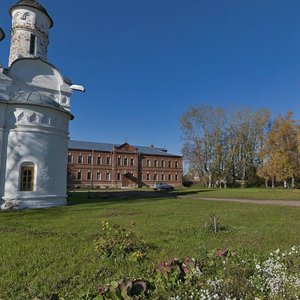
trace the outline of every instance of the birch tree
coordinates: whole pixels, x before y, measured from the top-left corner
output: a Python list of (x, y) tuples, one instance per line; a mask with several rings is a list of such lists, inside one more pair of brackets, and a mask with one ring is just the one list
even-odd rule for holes
[(196, 172), (200, 177), (204, 178), (205, 184), (210, 188), (214, 184), (220, 186), (222, 183), (226, 187), (228, 181), (234, 184), (237, 179), (244, 187), (250, 176), (256, 176), (256, 170), (260, 161), (258, 153), (263, 143), (268, 125), (270, 121), (270, 113), (265, 110), (252, 111), (250, 110), (242, 110), (228, 114), (221, 108), (216, 108), (208, 106), (191, 107), (181, 118), (182, 135), (184, 142), (183, 153), (185, 161), (188, 165), (190, 170)]
[(183, 138), (184, 142), (183, 153), (188, 164), (197, 171), (199, 175), (204, 177), (207, 186), (211, 188), (213, 183), (214, 177), (219, 171), (219, 165), (222, 154), (222, 132), (225, 120), (224, 110), (220, 108), (215, 108), (208, 106), (203, 106), (199, 107), (192, 107), (181, 117), (181, 125), (183, 133)]

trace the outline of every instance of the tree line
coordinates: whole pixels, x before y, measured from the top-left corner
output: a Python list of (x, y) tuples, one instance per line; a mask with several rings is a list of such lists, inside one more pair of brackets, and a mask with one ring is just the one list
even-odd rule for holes
[(261, 109), (255, 111), (248, 109), (240, 109), (233, 112), (229, 112), (222, 108), (207, 106), (195, 106), (186, 111), (180, 120), (184, 145), (182, 151), (184, 159), (190, 174), (197, 175), (202, 182), (208, 187), (247, 186), (259, 186), (263, 184), (267, 187), (273, 187), (277, 184), (282, 184), (285, 188), (289, 187), (294, 188), (296, 180), (300, 174), (300, 153), (298, 145), (299, 137), (299, 124), (291, 118), (293, 113), (289, 112), (285, 115), (272, 118), (269, 110)]

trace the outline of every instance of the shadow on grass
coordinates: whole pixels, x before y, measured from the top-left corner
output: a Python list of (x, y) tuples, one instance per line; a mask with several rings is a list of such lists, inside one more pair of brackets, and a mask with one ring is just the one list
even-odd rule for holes
[(203, 192), (214, 192), (217, 190), (213, 189), (201, 189), (197, 190), (192, 190), (178, 191), (172, 192), (178, 196), (182, 196), (189, 195), (197, 194)]
[(68, 193), (68, 205), (76, 205), (92, 203), (110, 203), (114, 202), (118, 203), (129, 202), (141, 202), (157, 200), (177, 198), (178, 196), (187, 195), (191, 195), (203, 192), (214, 191), (212, 190), (202, 190), (180, 191), (154, 191), (132, 190), (107, 190), (103, 191), (74, 191)]

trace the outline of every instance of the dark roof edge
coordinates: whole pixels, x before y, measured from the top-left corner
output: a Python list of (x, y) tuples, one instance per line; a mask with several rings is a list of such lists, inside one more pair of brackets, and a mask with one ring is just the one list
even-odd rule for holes
[(88, 149), (83, 149), (79, 147), (68, 147), (69, 150), (75, 150), (86, 151), (90, 151), (88, 152), (93, 151), (107, 153), (112, 153), (112, 151), (104, 150)]
[(2, 29), (1, 27), (0, 30), (0, 41), (2, 41), (5, 37), (5, 33)]
[[(170, 152), (165, 152), (160, 155), (161, 154), (154, 154), (144, 153), (139, 151), (138, 153), (143, 155), (152, 156), (159, 156), (166, 157), (168, 156), (173, 157), (182, 158), (183, 156), (175, 154), (169, 153)], [(158, 149), (157, 147), (156, 149)]]

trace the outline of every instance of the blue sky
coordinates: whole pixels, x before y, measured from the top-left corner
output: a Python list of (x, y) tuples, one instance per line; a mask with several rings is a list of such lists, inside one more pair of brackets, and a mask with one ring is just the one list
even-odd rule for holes
[[(74, 83), (84, 85), (88, 91), (84, 94), (75, 93), (72, 99), (72, 111), (76, 118), (70, 124), (71, 139), (119, 143), (126, 141), (136, 145), (154, 145), (167, 148), (174, 153), (180, 153), (182, 145), (179, 118), (190, 106), (204, 104), (232, 109), (243, 107), (270, 109), (274, 115), (292, 110), (295, 118), (299, 118), (300, 88), (300, 0), (294, 0), (85, 0), (40, 0), (54, 20), (54, 26), (51, 30), (48, 60), (59, 68), (65, 76), (72, 78)], [(5, 31), (8, 37), (0, 45), (0, 61), (6, 67), (8, 59), (10, 19), (7, 10), (16, 0), (1, 0), (0, 17), (0, 25)]]

